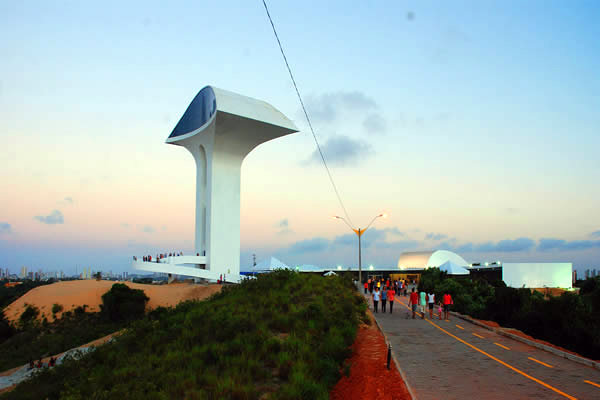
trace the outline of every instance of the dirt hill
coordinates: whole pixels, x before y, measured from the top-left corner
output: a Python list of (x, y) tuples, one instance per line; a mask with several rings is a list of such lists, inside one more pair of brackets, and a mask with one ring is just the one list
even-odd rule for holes
[[(26, 303), (40, 308), (40, 318), (46, 317), (49, 322), (53, 321), (52, 308), (55, 303), (63, 306), (63, 312), (72, 310), (79, 306), (87, 305), (87, 311), (94, 312), (100, 311), (101, 296), (109, 290), (116, 281), (77, 280), (75, 281), (65, 281), (34, 288), (6, 307), (4, 311), (6, 318), (13, 322), (18, 320), (21, 314), (26, 309)], [(150, 299), (146, 308), (151, 309), (161, 306), (173, 306), (182, 301), (194, 299), (203, 299), (221, 290), (221, 285), (201, 285), (185, 283), (179, 283), (167, 285), (149, 285), (126, 282), (117, 282), (124, 283), (131, 288), (143, 290)], [(58, 318), (63, 313), (58, 313)]]

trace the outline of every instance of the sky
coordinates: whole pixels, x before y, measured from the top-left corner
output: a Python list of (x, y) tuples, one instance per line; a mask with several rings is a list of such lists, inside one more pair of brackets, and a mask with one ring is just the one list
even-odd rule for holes
[[(364, 228), (375, 215), (385, 211), (390, 217), (377, 219), (363, 237), (363, 264), (395, 265), (402, 251), (445, 249), (456, 251), (469, 262), (572, 262), (576, 269), (600, 268), (600, 111), (600, 3), (593, 1), (384, 1), (378, 2), (316, 1), (267, 1), (272, 16), (331, 171), (353, 224)], [(261, 1), (163, 2), (0, 1), (0, 267), (17, 272), (22, 268), (73, 271), (83, 268), (131, 272), (130, 256), (174, 251), (193, 252), (195, 199), (195, 164), (185, 149), (163, 143), (197, 92), (208, 84), (269, 102), (295, 122), (300, 132), (262, 144), (247, 156), (242, 167), (241, 200), (241, 267), (274, 255), (287, 264), (357, 265), (357, 238), (343, 222), (330, 217), (343, 214), (320, 160)]]

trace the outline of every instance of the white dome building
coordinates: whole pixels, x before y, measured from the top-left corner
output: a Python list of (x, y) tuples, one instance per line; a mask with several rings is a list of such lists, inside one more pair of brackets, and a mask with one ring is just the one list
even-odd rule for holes
[(457, 254), (450, 251), (442, 250), (435, 250), (437, 251), (415, 252), (405, 252), (400, 255), (397, 266), (399, 270), (403, 271), (418, 270), (422, 270), (430, 268), (438, 267), (438, 268), (449, 261), (453, 264), (463, 267), (469, 266), (469, 263)]

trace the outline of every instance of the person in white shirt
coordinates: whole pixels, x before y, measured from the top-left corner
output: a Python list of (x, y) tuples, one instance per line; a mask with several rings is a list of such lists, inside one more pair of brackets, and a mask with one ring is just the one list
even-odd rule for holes
[(378, 303), (381, 298), (381, 292), (380, 292), (378, 287), (376, 285), (372, 297), (373, 301), (374, 311), (376, 313), (378, 313)]
[(430, 319), (433, 319), (432, 314), (433, 316), (433, 310), (435, 302), (435, 297), (434, 293), (428, 293), (427, 296)]

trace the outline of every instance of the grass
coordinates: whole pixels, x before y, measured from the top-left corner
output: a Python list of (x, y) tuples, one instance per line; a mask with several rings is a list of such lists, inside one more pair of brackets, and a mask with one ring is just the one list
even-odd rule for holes
[(359, 324), (366, 311), (366, 304), (353, 288), (350, 280), (339, 277), (326, 278), (287, 271), (277, 271), (234, 286), (228, 286), (206, 301), (188, 301), (170, 309), (160, 308), (133, 324), (116, 340), (99, 348), (78, 361), (73, 360), (36, 376), (5, 395), (2, 399), (82, 399), (86, 398), (103, 399), (123, 398), (134, 399), (327, 399), (329, 390), (339, 379)]

